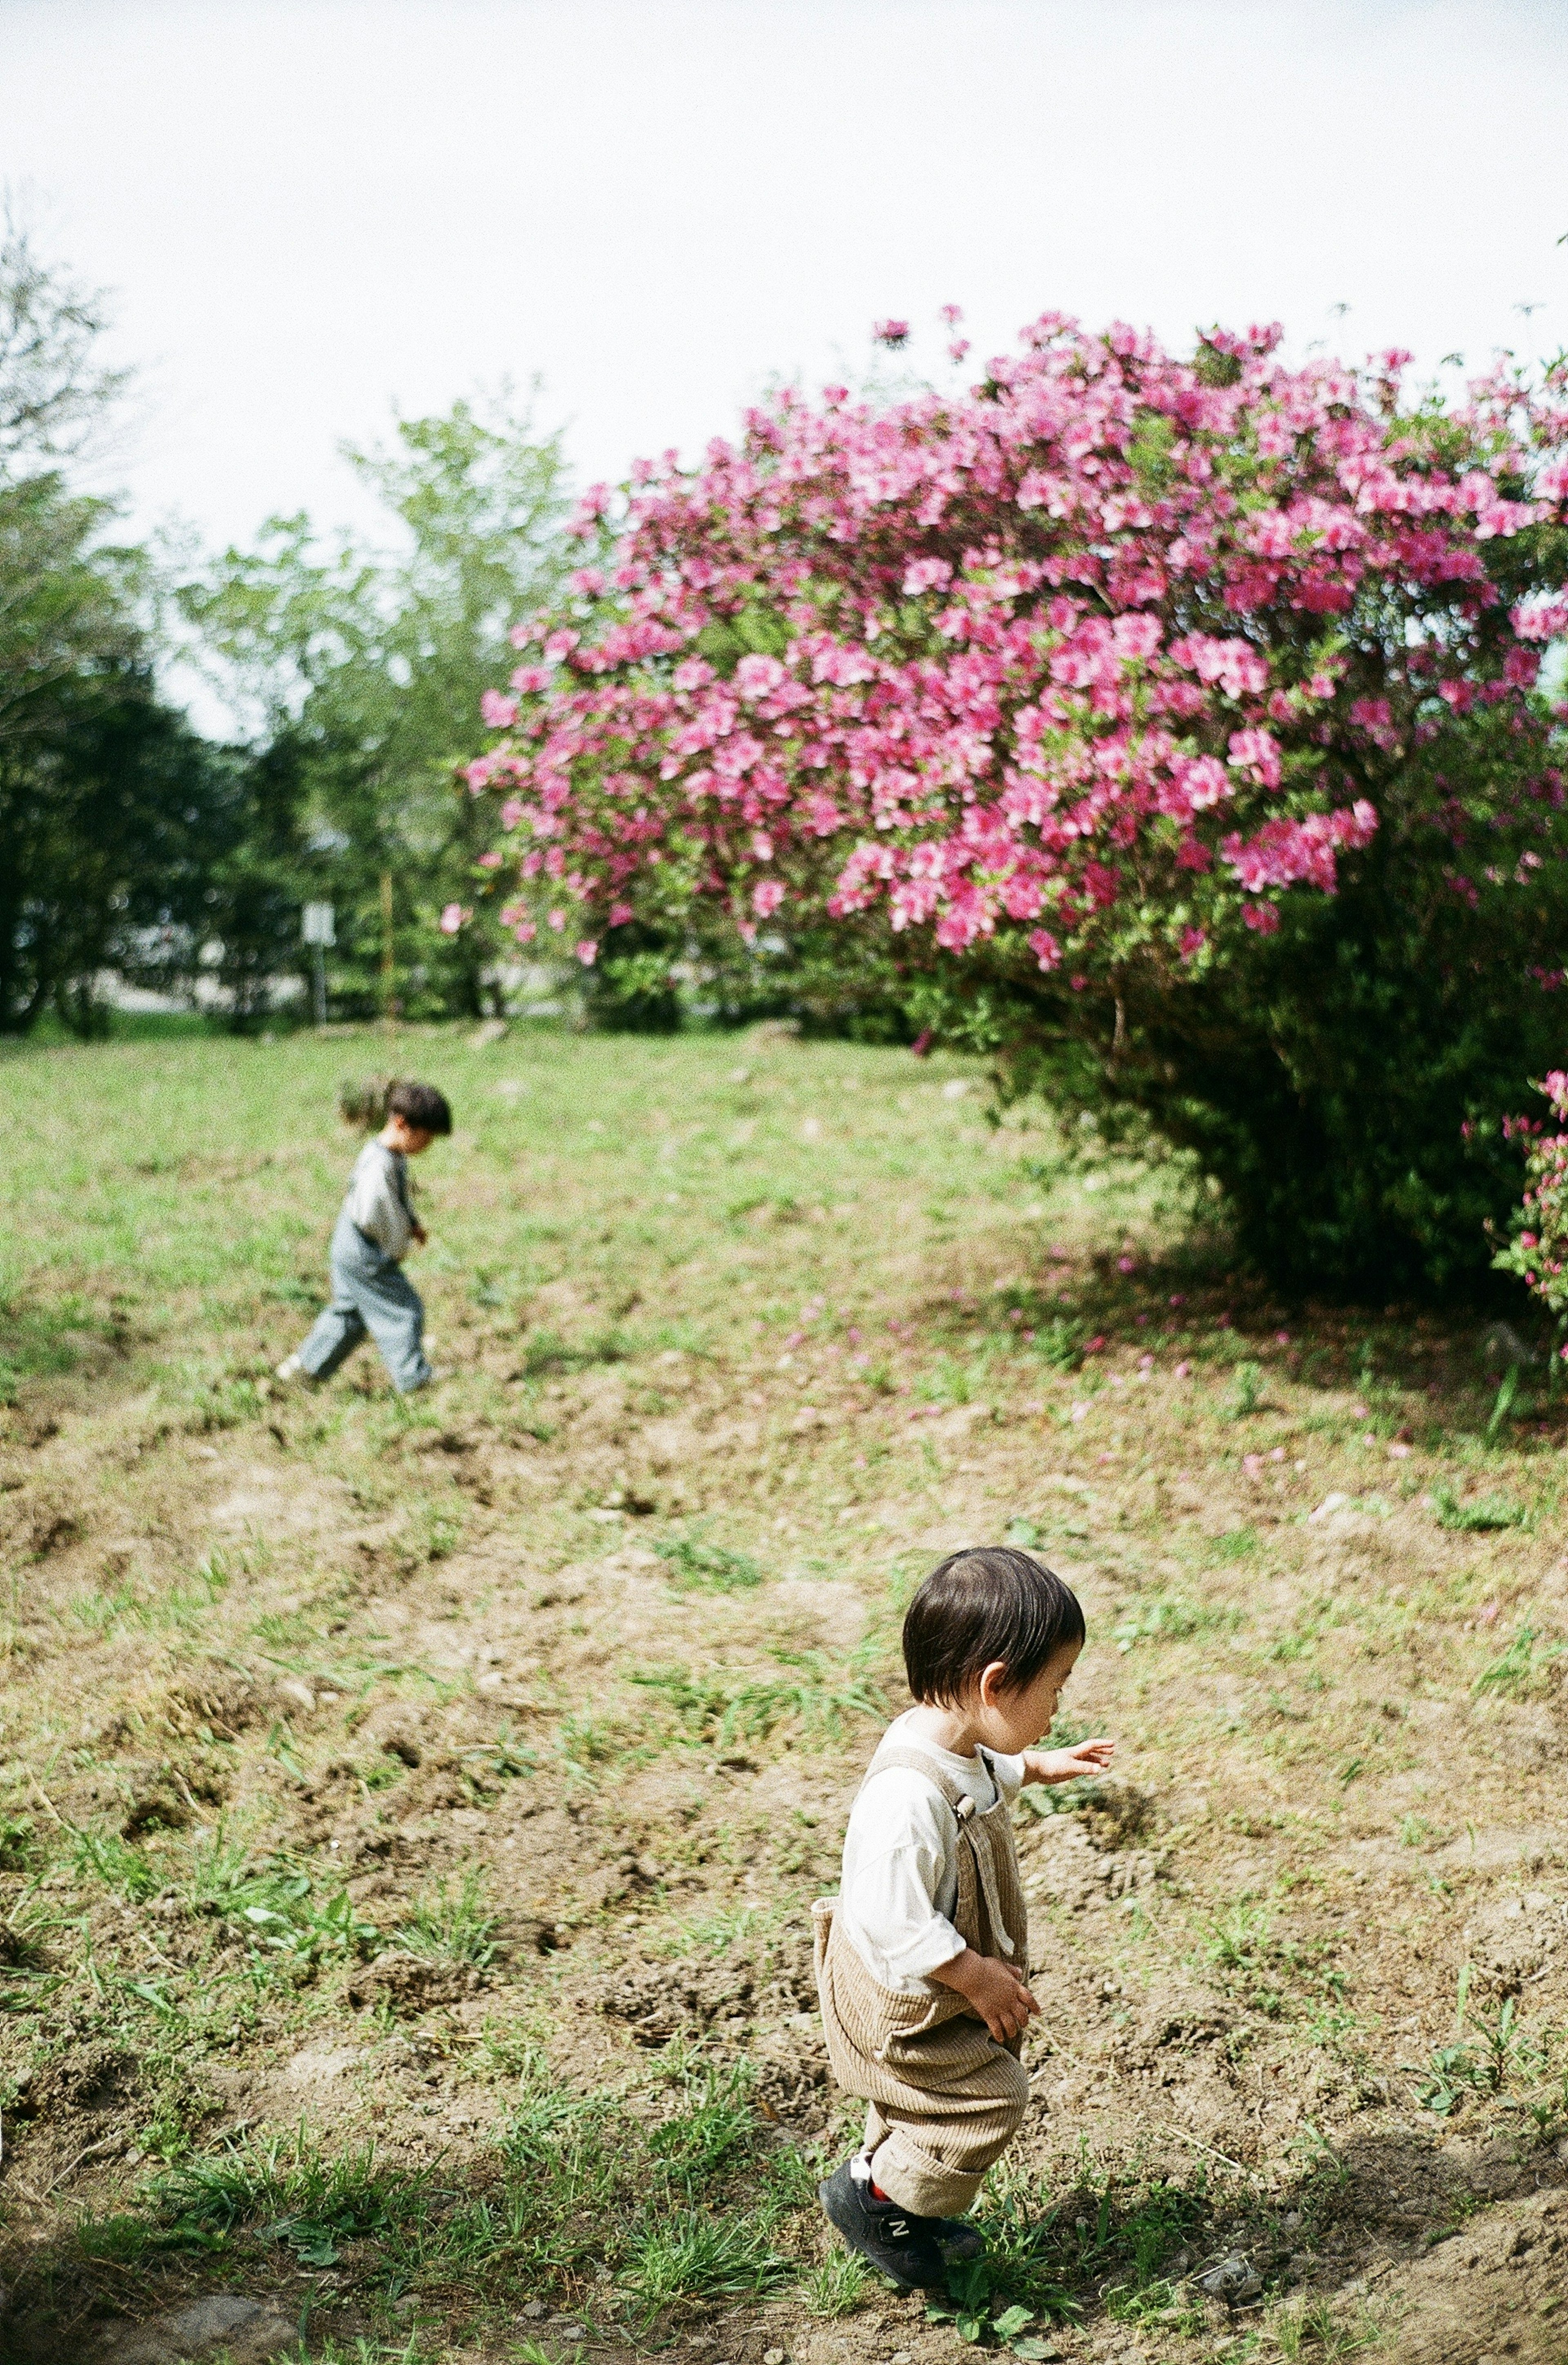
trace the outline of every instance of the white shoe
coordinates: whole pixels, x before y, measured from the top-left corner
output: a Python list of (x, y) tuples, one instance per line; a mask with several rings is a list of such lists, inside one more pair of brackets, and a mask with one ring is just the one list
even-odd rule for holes
[(274, 1376), (279, 1381), (286, 1384), (312, 1376), (306, 1372), (298, 1352), (293, 1352), (275, 1367)]

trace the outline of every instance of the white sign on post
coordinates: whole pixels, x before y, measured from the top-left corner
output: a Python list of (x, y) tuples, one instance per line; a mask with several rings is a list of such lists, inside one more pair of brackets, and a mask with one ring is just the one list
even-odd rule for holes
[(305, 945), (329, 947), (335, 945), (334, 907), (330, 902), (307, 902), (302, 908), (302, 936)]

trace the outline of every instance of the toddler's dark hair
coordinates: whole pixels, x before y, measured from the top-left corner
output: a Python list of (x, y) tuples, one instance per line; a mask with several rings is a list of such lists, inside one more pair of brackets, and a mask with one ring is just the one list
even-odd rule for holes
[(955, 1707), (968, 1696), (986, 1666), (999, 1661), (1006, 1666), (1009, 1687), (1028, 1685), (1060, 1650), (1085, 1641), (1085, 1621), (1078, 1598), (1062, 1580), (1026, 1552), (1008, 1547), (983, 1547), (958, 1552), (945, 1558), (926, 1578), (910, 1606), (902, 1628), (902, 1645), (909, 1689), (917, 1702)]
[(376, 1074), (359, 1081), (345, 1081), (339, 1087), (339, 1113), (344, 1123), (371, 1134), (379, 1130), (391, 1114), (401, 1115), (409, 1125), (435, 1135), (445, 1136), (453, 1131), (450, 1105), (438, 1089), (424, 1083)]
[(436, 1136), (449, 1136), (452, 1131), (452, 1115), (448, 1102), (438, 1089), (426, 1083), (409, 1081), (395, 1082), (386, 1096), (386, 1115), (401, 1116), (410, 1127)]

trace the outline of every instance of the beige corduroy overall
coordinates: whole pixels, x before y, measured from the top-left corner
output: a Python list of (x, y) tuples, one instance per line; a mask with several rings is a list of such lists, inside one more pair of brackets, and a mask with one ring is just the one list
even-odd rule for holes
[[(929, 1993), (901, 1995), (880, 1987), (845, 1934), (829, 1899), (813, 1905), (816, 1975), (830, 2060), (840, 2086), (869, 2102), (866, 2137), (875, 2182), (904, 2209), (918, 2215), (958, 2214), (971, 2205), (987, 2169), (1002, 2152), (1022, 2123), (1028, 2098), (1028, 2077), (1019, 2058), (1020, 2040), (999, 2044), (962, 1995), (934, 1983)], [(1027, 1923), (1007, 1801), (1002, 1796), (982, 1813), (931, 1756), (902, 1741), (878, 1749), (865, 1779), (894, 1767), (911, 1767), (934, 1784), (954, 1811), (958, 1824), (955, 1928), (975, 1952), (999, 1957), (1027, 1976)]]

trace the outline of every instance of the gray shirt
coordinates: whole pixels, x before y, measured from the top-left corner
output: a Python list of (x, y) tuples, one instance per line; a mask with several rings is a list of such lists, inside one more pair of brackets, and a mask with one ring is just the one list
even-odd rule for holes
[(405, 1157), (374, 1138), (366, 1143), (356, 1160), (343, 1208), (351, 1222), (394, 1261), (400, 1261), (408, 1251), (415, 1227)]

